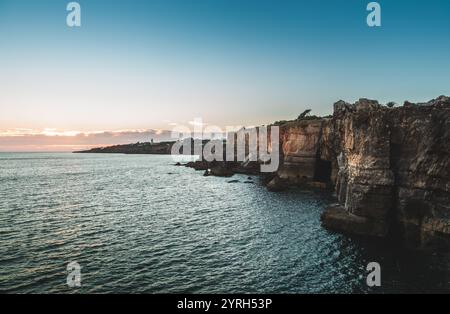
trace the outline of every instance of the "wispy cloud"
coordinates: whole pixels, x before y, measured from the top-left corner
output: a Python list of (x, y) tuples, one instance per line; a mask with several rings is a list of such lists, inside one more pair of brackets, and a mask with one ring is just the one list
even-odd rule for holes
[(87, 132), (72, 130), (60, 130), (47, 128), (42, 130), (38, 130), (22, 128), (16, 128), (18, 129), (0, 130), (0, 151), (70, 151), (101, 146), (132, 143), (138, 142), (159, 141), (171, 140), (171, 132), (166, 130), (140, 129), (105, 131), (93, 131)]

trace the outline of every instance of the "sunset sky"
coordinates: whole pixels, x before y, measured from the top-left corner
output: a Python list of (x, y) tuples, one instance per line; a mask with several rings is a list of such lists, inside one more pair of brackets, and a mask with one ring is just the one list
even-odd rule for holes
[(331, 114), (333, 102), (341, 99), (352, 102), (361, 97), (377, 99), (381, 102), (426, 101), (443, 94), (450, 95), (450, 0), (414, 1), (378, 1), (382, 7), (382, 27), (370, 29), (366, 23), (368, 1), (354, 0), (303, 1), (229, 0), (190, 0), (132, 1), (94, 0), (78, 1), (82, 9), (82, 27), (70, 29), (66, 24), (66, 0), (0, 0), (0, 151), (72, 150), (78, 148), (154, 139), (167, 139), (167, 131), (177, 124), (189, 125), (190, 121), (200, 116), (205, 123), (221, 126), (256, 125), (295, 117), (307, 108), (312, 108), (314, 114)]

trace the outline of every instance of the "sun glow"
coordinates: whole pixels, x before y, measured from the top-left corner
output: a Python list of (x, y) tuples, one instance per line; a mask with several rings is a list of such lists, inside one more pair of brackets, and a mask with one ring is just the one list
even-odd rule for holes
[(0, 130), (0, 137), (14, 137), (39, 135), (53, 137), (59, 136), (64, 137), (68, 137), (85, 136), (101, 134), (107, 133), (113, 136), (117, 136), (126, 133), (137, 133), (154, 132), (157, 134), (161, 134), (164, 130), (140, 129), (132, 129), (110, 130), (81, 131), (79, 130), (59, 130), (55, 128), (34, 129), (24, 128), (14, 128), (12, 129)]

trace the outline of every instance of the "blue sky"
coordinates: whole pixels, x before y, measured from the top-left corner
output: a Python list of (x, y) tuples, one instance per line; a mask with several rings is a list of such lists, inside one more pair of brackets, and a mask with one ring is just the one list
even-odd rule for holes
[(331, 114), (333, 102), (341, 99), (353, 101), (361, 97), (377, 99), (383, 102), (425, 101), (442, 94), (450, 94), (450, 0), (413, 1), (395, 0), (378, 1), (382, 8), (382, 27), (370, 29), (366, 23), (368, 1), (354, 0), (275, 1), (259, 0), (186, 0), (138, 1), (89, 0), (79, 1), (82, 9), (82, 27), (67, 28), (65, 8), (69, 0), (0, 0), (0, 131), (18, 128), (38, 130), (47, 129), (88, 131), (154, 128), (167, 129), (175, 123), (184, 123), (200, 116), (206, 123), (218, 125), (252, 125), (293, 118), (309, 107), (317, 114)]

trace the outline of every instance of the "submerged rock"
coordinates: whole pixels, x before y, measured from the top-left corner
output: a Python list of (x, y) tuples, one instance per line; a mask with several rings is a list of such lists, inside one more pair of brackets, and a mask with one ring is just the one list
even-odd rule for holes
[(337, 204), (329, 207), (321, 216), (321, 221), (323, 226), (331, 230), (344, 233), (365, 236), (384, 237), (387, 235), (388, 231), (385, 224), (379, 224), (365, 217), (355, 215), (350, 213), (341, 205)]
[(286, 190), (288, 187), (285, 181), (280, 178), (281, 177), (276, 176), (267, 184), (267, 188), (269, 191), (276, 192), (280, 192)]
[[(204, 176), (209, 176), (226, 177), (230, 177), (234, 175), (234, 173), (225, 163), (221, 162), (222, 163), (212, 163), (208, 164), (204, 173)], [(199, 167), (198, 170), (203, 170), (203, 164), (202, 167)]]
[(212, 167), (210, 170), (210, 174), (214, 176), (223, 177), (230, 177), (234, 175), (234, 172), (230, 169), (223, 165), (217, 165), (219, 166)]
[(186, 163), (186, 167), (192, 168), (196, 170), (208, 170), (208, 163), (205, 161), (196, 161), (194, 162), (190, 162)]

